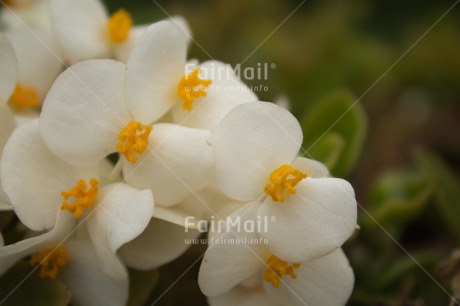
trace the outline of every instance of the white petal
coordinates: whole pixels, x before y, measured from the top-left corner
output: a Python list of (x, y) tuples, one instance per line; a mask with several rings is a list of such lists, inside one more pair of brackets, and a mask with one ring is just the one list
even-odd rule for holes
[(124, 96), (124, 83), (125, 65), (112, 60), (90, 60), (75, 65), (68, 69), (56, 80), (47, 97), (42, 112), (40, 122), (42, 135), (45, 142), (56, 155), (70, 163), (77, 165), (93, 164), (103, 159), (109, 154), (115, 152), (118, 141), (117, 137), (120, 132), (130, 121), (130, 117), (125, 105)]
[(296, 186), (297, 194), (288, 196), (285, 203), (274, 202), (269, 198), (262, 204), (259, 213), (262, 218), (276, 216), (276, 222), (271, 222), (267, 232), (262, 232), (259, 234), (268, 240), (268, 248), (278, 257), (290, 262), (301, 262), (311, 260), (327, 254), (340, 247), (351, 235), (356, 227), (357, 217), (357, 204), (352, 186), (345, 180), (333, 178), (307, 178)]
[[(19, 255), (15, 254), (13, 255), (2, 257), (0, 257), (0, 276), (1, 276), (11, 267), (18, 261), (22, 258)], [(4, 241), (3, 236), (0, 232), (0, 250), (4, 245)]]
[(110, 54), (110, 42), (108, 38), (107, 27), (106, 23), (108, 19), (106, 11), (101, 1), (97, 0), (81, 0), (77, 1), (71, 0), (52, 0), (50, 4), (50, 11), (53, 28), (57, 38), (68, 53), (78, 61), (97, 58), (107, 58)]
[(148, 190), (141, 191), (133, 188), (125, 184), (113, 184), (100, 189), (95, 205), (94, 213), (87, 219), (87, 223), (89, 234), (95, 248), (102, 270), (108, 275), (116, 279), (123, 279), (127, 277), (126, 270), (116, 255), (116, 251), (124, 244), (132, 240), (142, 233), (147, 226), (153, 213), (153, 198), (152, 193)]
[(127, 64), (126, 91), (127, 102), (130, 111), (133, 116), (144, 123), (151, 123), (164, 115), (174, 104), (178, 100), (177, 87), (184, 74), (187, 48), (189, 38), (183, 30), (181, 26), (173, 20), (164, 20), (151, 25), (143, 34), (132, 52)]
[(59, 274), (58, 277), (63, 280), (67, 287), (72, 293), (72, 305), (80, 306), (97, 306), (101, 305), (122, 306), (126, 305), (128, 297), (128, 280), (115, 280), (106, 275), (101, 269), (94, 250), (91, 244), (87, 241), (71, 240), (64, 245), (67, 247), (70, 260), (69, 264), (65, 266)]
[(35, 88), (38, 93), (40, 101), (42, 102), (55, 79), (62, 70), (64, 61), (61, 58), (62, 52), (60, 48), (56, 43), (50, 32), (41, 30), (22, 27), (6, 31), (12, 45), (18, 60), (18, 82), (25, 86), (30, 86)]
[(3, 100), (2, 105), (6, 102), (14, 90), (18, 75), (18, 64), (16, 56), (13, 48), (6, 35), (0, 33), (0, 100)]
[(57, 208), (64, 202), (60, 192), (68, 190), (74, 186), (78, 180), (74, 168), (55, 157), (46, 146), (40, 136), (38, 119), (17, 128), (4, 148), (1, 164), (1, 180), (3, 188), (9, 197), (20, 220), (28, 227), (36, 231), (52, 228), (55, 224)]
[[(259, 289), (248, 289), (244, 288), (240, 287), (236, 287), (227, 293), (218, 297), (208, 298), (209, 306), (232, 306), (236, 305), (241, 306), (282, 306), (283, 304), (279, 303), (274, 300), (267, 294), (263, 288)], [(262, 275), (258, 276), (262, 279)]]
[(164, 221), (159, 219), (153, 218), (143, 233), (135, 239), (121, 247), (119, 253), (124, 262), (130, 267), (141, 270), (148, 270), (156, 268), (169, 262), (177, 258), (185, 252), (192, 244), (186, 243), (188, 239), (196, 238), (200, 233), (196, 230), (190, 230), (186, 232), (184, 227)]
[(299, 151), (302, 141), (302, 132), (298, 121), (286, 110), (274, 104), (263, 102), (250, 102), (236, 107), (224, 118), (213, 134), (212, 143), (215, 153), (217, 173), (217, 183), (225, 194), (237, 200), (245, 201), (254, 200), (263, 195), (264, 188), (268, 182), (271, 173), (284, 164), (291, 164)]
[(202, 189), (209, 185), (214, 178), (214, 157), (210, 144), (209, 146), (210, 135), (209, 131), (189, 128), (171, 124), (155, 124), (150, 135), (148, 148), (135, 164), (125, 162), (123, 172), (126, 181), (130, 184), (141, 189), (149, 188), (153, 191), (156, 204), (160, 206), (172, 206), (183, 200), (192, 193)]
[(213, 215), (215, 218), (222, 217), (228, 216), (225, 212), (229, 206), (237, 206), (242, 207), (243, 203), (229, 198), (222, 193), (215, 184), (211, 184), (210, 186), (198, 192), (192, 194), (179, 204), (176, 207), (186, 212), (188, 216), (193, 216), (197, 219), (204, 219), (209, 220)]
[[(214, 297), (224, 294), (241, 282), (261, 269), (264, 265), (267, 255), (266, 250), (263, 244), (249, 243), (228, 243), (224, 243), (226, 239), (247, 239), (247, 242), (259, 238), (256, 232), (238, 231), (232, 226), (229, 231), (221, 233), (214, 232), (209, 237), (213, 239), (220, 239), (218, 244), (216, 240), (211, 244), (206, 252), (200, 268), (200, 272), (198, 281), (201, 289), (204, 294), (210, 297)], [(254, 202), (248, 204), (230, 216), (231, 220), (235, 220), (239, 219), (242, 224), (247, 220), (255, 220), (258, 207), (260, 203)]]
[(329, 172), (326, 166), (323, 164), (317, 161), (310, 159), (302, 157), (297, 157), (293, 163), (293, 168), (297, 169), (306, 174), (307, 174), (308, 177), (319, 178), (325, 177), (329, 176)]
[(147, 26), (136, 26), (131, 29), (126, 41), (120, 44), (118, 44), (114, 45), (114, 49), (115, 59), (125, 63), (128, 61), (129, 56), (130, 56), (132, 51), (136, 45), (138, 41), (147, 28)]
[[(0, 103), (0, 158), (2, 155), (4, 146), (9, 138), (16, 127), (15, 119), (8, 106), (4, 103)], [(3, 211), (8, 210), (12, 210), (11, 202), (8, 196), (5, 192), (2, 186), (1, 181), (1, 176), (0, 179), (0, 210)], [(0, 33), (0, 43), (3, 36)]]
[(69, 236), (74, 228), (75, 224), (75, 220), (74, 216), (63, 210), (57, 210), (57, 217), (55, 221), (55, 227), (51, 230), (43, 234), (22, 240), (16, 243), (0, 248), (0, 259), (9, 260), (13, 258), (22, 258), (42, 251), (46, 249), (50, 249), (62, 244)]
[(8, 106), (6, 104), (2, 103), (1, 105), (0, 103), (0, 157), (1, 155), (4, 147), (7, 141), (16, 127), (16, 125), (14, 117)]
[(345, 305), (353, 290), (354, 278), (353, 272), (346, 257), (341, 249), (339, 249), (328, 255), (309, 262), (302, 263), (300, 268), (296, 269), (297, 279), (292, 279), (285, 275), (279, 288), (273, 287), (271, 283), (265, 282), (265, 287), (269, 295), (286, 305), (296, 306), (297, 305), (320, 306), (324, 305), (337, 306)]
[(216, 61), (208, 61), (199, 66), (201, 69), (201, 78), (213, 81), (206, 91), (208, 96), (200, 98), (193, 102), (193, 110), (189, 111), (182, 108), (182, 103), (177, 103), (172, 111), (173, 117), (176, 123), (191, 127), (208, 129), (213, 130), (229, 112), (236, 106), (248, 102), (258, 101), (257, 96), (242, 82), (237, 77), (229, 65)]

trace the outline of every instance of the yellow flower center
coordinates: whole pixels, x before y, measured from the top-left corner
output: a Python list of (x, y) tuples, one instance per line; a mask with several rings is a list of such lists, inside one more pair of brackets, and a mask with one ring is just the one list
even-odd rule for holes
[(183, 105), (183, 109), (191, 111), (192, 109), (192, 104), (196, 98), (200, 97), (204, 97), (207, 95), (206, 90), (209, 85), (212, 84), (212, 80), (201, 79), (199, 76), (200, 72), (200, 68), (193, 70), (189, 75), (185, 75), (180, 81), (178, 87), (178, 94), (180, 99), (184, 101)]
[(9, 104), (14, 107), (18, 109), (34, 108), (39, 105), (38, 93), (34, 87), (30, 87), (24, 86), (17, 82), (15, 89), (13, 93), (9, 99)]
[(284, 202), (286, 196), (297, 193), (295, 187), (299, 182), (307, 177), (307, 175), (289, 165), (283, 165), (273, 172), (270, 176), (270, 182), (266, 186), (264, 190), (265, 193), (271, 196), (274, 201), (280, 202)]
[(114, 13), (109, 19), (107, 23), (108, 34), (110, 39), (113, 43), (118, 44), (123, 43), (127, 38), (132, 27), (133, 23), (130, 15), (125, 9), (120, 9)]
[(280, 259), (273, 255), (271, 255), (268, 261), (267, 266), (264, 272), (264, 280), (267, 282), (271, 282), (274, 287), (278, 288), (281, 282), (282, 275), (289, 275), (292, 279), (296, 279), (298, 277), (295, 273), (295, 269), (297, 269), (301, 266), (299, 263), (295, 263), (291, 264), (287, 262)]
[(58, 273), (61, 269), (64, 266), (70, 261), (67, 253), (67, 249), (63, 246), (59, 246), (51, 249), (44, 250), (38, 254), (32, 256), (29, 263), (34, 266), (35, 265), (40, 265), (40, 278), (46, 278), (55, 279)]
[(149, 136), (153, 128), (152, 124), (143, 126), (140, 122), (132, 121), (121, 131), (118, 137), (119, 142), (117, 146), (117, 151), (124, 155), (126, 159), (132, 163), (137, 163), (138, 157), (134, 156), (134, 153), (143, 154), (148, 146)]
[[(80, 218), (83, 214), (83, 209), (88, 209), (93, 205), (97, 195), (98, 191), (98, 187), (99, 181), (94, 178), (90, 180), (90, 188), (88, 185), (82, 178), (77, 182), (76, 186), (72, 188), (67, 191), (61, 193), (65, 201), (62, 203), (61, 208), (69, 211), (73, 213), (76, 218)], [(77, 199), (72, 203), (65, 202), (72, 197)]]

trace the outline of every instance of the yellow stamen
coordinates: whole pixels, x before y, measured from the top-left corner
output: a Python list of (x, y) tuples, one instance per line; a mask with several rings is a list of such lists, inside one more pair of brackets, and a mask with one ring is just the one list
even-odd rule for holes
[(178, 88), (178, 94), (180, 99), (184, 101), (183, 105), (183, 109), (191, 111), (192, 109), (192, 104), (196, 98), (200, 97), (204, 97), (207, 95), (206, 90), (209, 85), (212, 84), (212, 80), (201, 79), (199, 76), (200, 72), (200, 68), (196, 68), (198, 69), (193, 70), (190, 74), (183, 77), (179, 83)]
[(133, 23), (130, 15), (125, 9), (120, 9), (114, 13), (110, 18), (107, 23), (108, 35), (112, 42), (116, 44), (120, 44), (126, 40), (132, 27)]
[(273, 172), (270, 176), (270, 182), (266, 186), (264, 190), (265, 193), (271, 196), (274, 201), (280, 202), (284, 202), (286, 196), (297, 193), (295, 187), (299, 182), (307, 177), (307, 175), (289, 165), (283, 165)]
[(282, 275), (289, 275), (292, 279), (296, 279), (298, 277), (295, 273), (295, 269), (297, 269), (301, 266), (299, 263), (295, 263), (291, 264), (287, 262), (280, 259), (273, 255), (271, 255), (268, 261), (267, 266), (264, 272), (264, 280), (267, 282), (271, 282), (274, 287), (277, 288), (280, 286), (281, 280)]
[(57, 275), (61, 268), (67, 264), (70, 260), (67, 254), (67, 249), (63, 246), (59, 246), (51, 249), (44, 250), (38, 254), (32, 256), (29, 263), (34, 266), (35, 265), (40, 265), (40, 278), (46, 278), (55, 279)]
[(34, 87), (30, 87), (24, 86), (17, 82), (15, 89), (13, 93), (9, 99), (9, 104), (14, 107), (18, 109), (34, 108), (39, 105), (38, 93)]
[(121, 131), (118, 137), (119, 142), (117, 146), (117, 151), (124, 155), (129, 162), (133, 163), (137, 163), (138, 157), (134, 156), (134, 152), (140, 154), (144, 153), (147, 147), (149, 139), (149, 136), (153, 128), (152, 124), (143, 126), (140, 122), (132, 121)]
[(83, 214), (83, 209), (88, 209), (93, 205), (97, 195), (98, 191), (98, 187), (99, 181), (93, 178), (89, 181), (91, 186), (89, 189), (87, 184), (84, 180), (80, 179), (75, 187), (61, 193), (65, 201), (72, 197), (78, 198), (75, 202), (71, 203), (63, 202), (61, 208), (69, 211), (73, 213), (76, 218), (80, 218)]

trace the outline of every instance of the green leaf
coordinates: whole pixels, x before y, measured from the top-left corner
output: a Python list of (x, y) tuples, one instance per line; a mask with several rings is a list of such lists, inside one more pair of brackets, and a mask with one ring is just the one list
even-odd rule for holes
[(303, 147), (305, 150), (305, 157), (310, 157), (327, 164), (332, 174), (339, 177), (344, 177), (352, 170), (362, 149), (367, 127), (367, 121), (364, 111), (359, 103), (355, 103), (355, 98), (349, 93), (345, 91), (338, 91), (322, 99), (311, 108), (303, 119), (301, 123), (304, 135), (304, 140)]
[(153, 290), (157, 284), (159, 279), (159, 274), (158, 270), (146, 271), (142, 271), (131, 269), (129, 271), (130, 278), (130, 282), (128, 306), (141, 306), (145, 305), (148, 299), (151, 295)]
[(435, 204), (441, 216), (451, 230), (458, 242), (460, 243), (460, 224), (459, 220), (460, 212), (460, 181), (440, 159), (433, 155), (428, 153), (420, 153), (417, 158), (418, 163), (424, 168), (427, 174), (436, 179), (436, 183), (434, 195), (435, 195)]
[(330, 132), (318, 144), (313, 147), (310, 151), (311, 156), (319, 156), (321, 157), (320, 161), (328, 167), (328, 169), (332, 169), (338, 162), (340, 157), (343, 152), (345, 144), (345, 141), (342, 136), (334, 132)]
[(416, 218), (425, 208), (429, 198), (432, 194), (434, 189), (434, 180), (418, 169), (403, 169), (389, 171), (380, 176), (373, 185), (370, 194), (368, 205), (370, 214), (375, 218), (377, 222), (398, 227)]
[(28, 263), (21, 261), (4, 274), (0, 279), (0, 303), (4, 306), (30, 305), (37, 306), (64, 306), (69, 304), (71, 299), (71, 294), (61, 281), (57, 280), (45, 279), (40, 278), (36, 270), (30, 274), (32, 268)]

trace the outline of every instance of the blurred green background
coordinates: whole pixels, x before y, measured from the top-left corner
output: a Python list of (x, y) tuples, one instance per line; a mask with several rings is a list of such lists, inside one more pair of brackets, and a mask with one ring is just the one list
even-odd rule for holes
[[(243, 1), (135, 1), (111, 0), (106, 2), (111, 12), (123, 7), (131, 11), (136, 22), (140, 24), (174, 15), (182, 15), (189, 21), (196, 42), (191, 45), (189, 57), (203, 61), (211, 58), (235, 65), (242, 62), (242, 67), (256, 67), (258, 63), (275, 64), (267, 80), (254, 80), (248, 84), (267, 86), (268, 90), (257, 92), (260, 100), (273, 101), (283, 95), (290, 101), (291, 110), (302, 123), (305, 136), (304, 153), (326, 163), (335, 175), (352, 181), (360, 206), (360, 229), (345, 247), (356, 274), (355, 291), (348, 305), (448, 305), (452, 293), (451, 281), (458, 272), (458, 264), (447, 261), (460, 241), (460, 8), (455, 7), (440, 19), (455, 1), (380, 0), (300, 1), (249, 0)], [(166, 294), (161, 295), (203, 252), (205, 248), (196, 246), (180, 259), (160, 269), (160, 280), (149, 300), (157, 305), (205, 305), (205, 299), (199, 292), (196, 282), (199, 264), (194, 265)]]
[[(349, 305), (387, 305), (396, 306), (449, 305), (450, 295), (460, 296), (460, 292), (453, 292), (452, 282), (460, 272), (460, 259), (450, 258), (460, 240), (460, 4), (443, 16), (456, 1), (332, 0), (284, 0), (209, 1), (201, 0), (143, 1), (105, 0), (111, 13), (122, 7), (131, 12), (136, 24), (148, 23), (175, 15), (182, 15), (187, 19), (192, 29), (195, 41), (191, 46), (189, 57), (201, 60), (215, 59), (234, 65), (241, 63), (243, 67), (257, 67), (258, 63), (275, 64), (275, 68), (269, 70), (268, 80), (252, 80), (248, 85), (265, 86), (269, 90), (257, 92), (260, 100), (275, 101), (282, 95), (289, 101), (291, 110), (301, 123), (304, 130), (304, 155), (326, 162), (334, 176), (346, 178), (354, 186), (359, 204), (359, 229), (344, 247), (355, 272), (356, 284)], [(203, 254), (206, 246), (194, 246), (184, 256), (155, 272), (132, 272), (130, 305), (206, 305), (206, 298), (200, 293), (197, 283), (199, 264), (196, 260)]]

